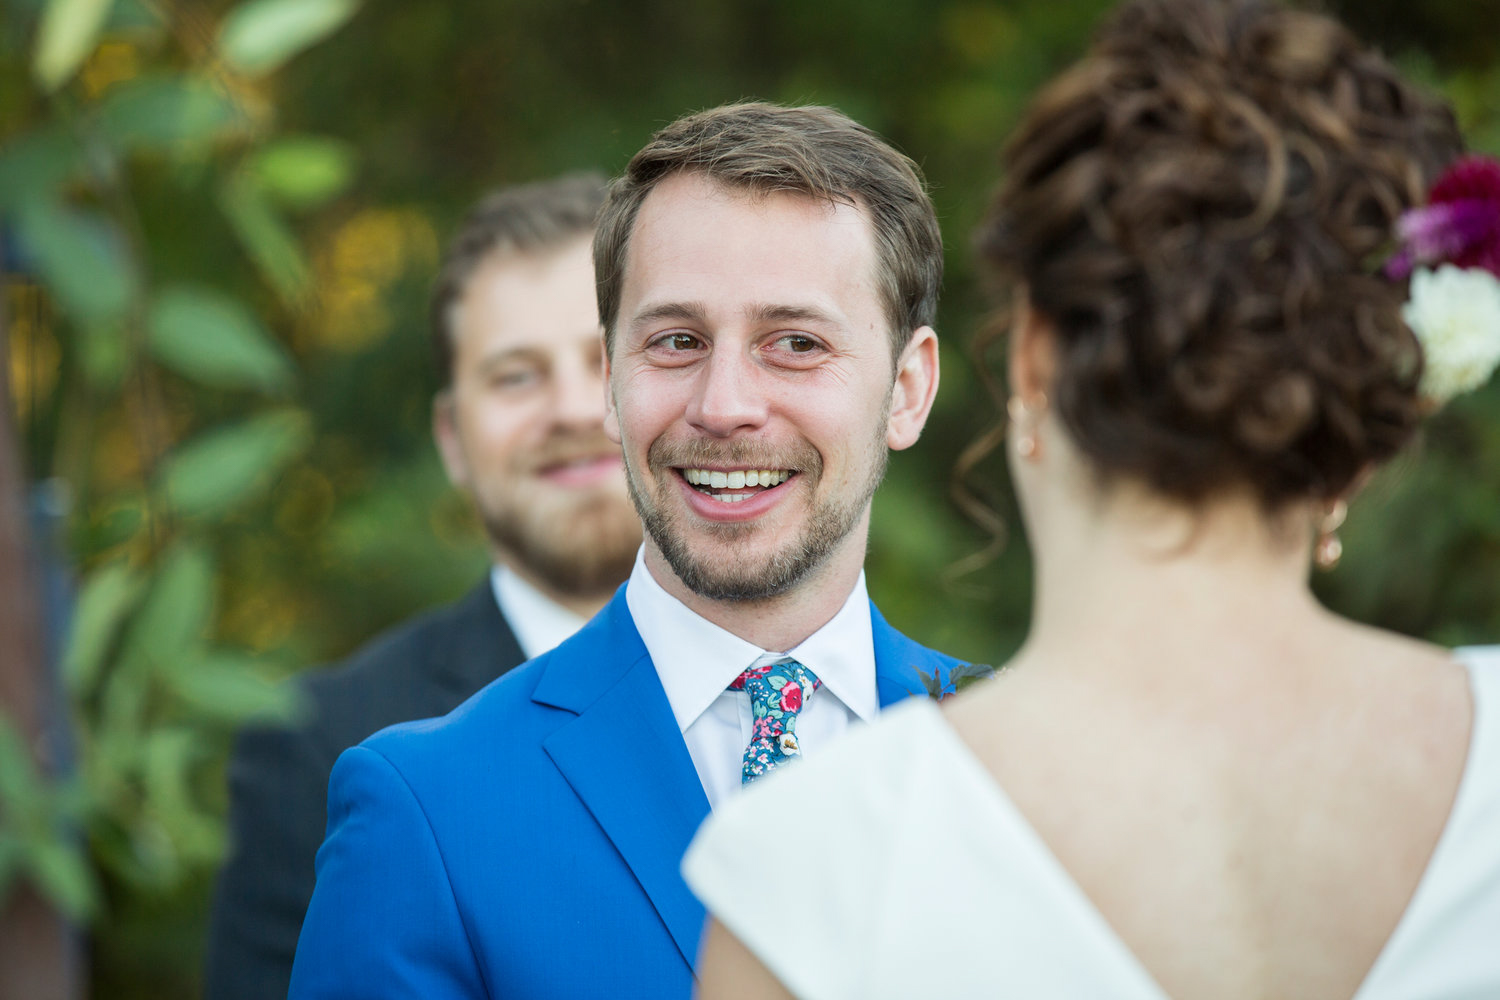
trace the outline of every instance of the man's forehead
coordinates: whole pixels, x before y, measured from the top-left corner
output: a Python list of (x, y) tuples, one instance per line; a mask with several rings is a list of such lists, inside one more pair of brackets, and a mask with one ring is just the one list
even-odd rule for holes
[(584, 340), (599, 336), (589, 237), (585, 234), (549, 250), (523, 252), (500, 250), (488, 256), (471, 273), (458, 300), (454, 304), (454, 327), (463, 337), (491, 341), (506, 340), (543, 342), (560, 338)]
[(813, 218), (820, 216), (826, 220), (852, 224), (856, 222), (868, 226), (868, 210), (863, 201), (852, 195), (831, 194), (821, 195), (794, 188), (735, 183), (714, 176), (702, 170), (679, 170), (663, 178), (647, 194), (638, 210), (634, 229), (639, 232), (642, 222), (672, 209), (680, 209), (683, 202), (698, 202), (701, 209), (727, 205), (763, 210), (779, 204), (796, 204)]
[[(833, 299), (874, 293), (875, 250), (872, 226), (862, 209), (794, 192), (759, 192), (729, 187), (701, 174), (680, 174), (667, 178), (646, 200), (637, 219), (625, 263), (622, 323), (634, 322), (644, 311), (690, 302), (715, 304), (739, 295), (742, 308), (838, 311)], [(733, 280), (733, 287), (719, 280), (727, 276)]]

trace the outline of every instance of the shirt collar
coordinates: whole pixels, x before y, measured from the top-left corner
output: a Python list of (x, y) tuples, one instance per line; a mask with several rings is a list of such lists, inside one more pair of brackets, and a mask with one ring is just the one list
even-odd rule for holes
[(491, 572), (491, 585), (497, 603), (525, 656), (530, 660), (550, 650), (569, 637), (585, 624), (586, 619), (544, 595), (508, 567), (498, 564)]
[[(644, 547), (639, 553), (626, 589), (626, 601), (637, 629), (657, 671), (680, 730), (685, 732), (741, 672), (765, 654), (783, 651), (767, 651), (704, 619), (662, 588), (644, 564)], [(795, 648), (784, 652), (812, 670), (826, 688), (863, 721), (873, 721), (879, 706), (874, 667), (873, 636), (865, 577), (862, 570), (848, 597), (834, 617)]]

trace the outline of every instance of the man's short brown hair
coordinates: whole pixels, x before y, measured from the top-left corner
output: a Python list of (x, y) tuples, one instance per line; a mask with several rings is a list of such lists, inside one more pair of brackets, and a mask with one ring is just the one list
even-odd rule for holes
[(877, 279), (891, 331), (893, 357), (899, 354), (917, 328), (934, 324), (943, 265), (943, 249), (936, 216), (917, 165), (868, 129), (832, 108), (817, 106), (789, 107), (755, 102), (728, 105), (683, 117), (657, 133), (611, 186), (593, 240), (599, 310), (608, 347), (612, 348), (630, 239), (641, 204), (662, 179), (681, 172), (698, 172), (727, 187), (762, 194), (788, 192), (852, 206), (870, 213), (877, 254)]
[(480, 263), (496, 252), (523, 255), (548, 252), (592, 233), (605, 194), (606, 182), (601, 173), (587, 172), (500, 189), (486, 196), (466, 215), (448, 248), (434, 285), (430, 303), (430, 335), (434, 361), (443, 386), (452, 385), (454, 349), (451, 316), (453, 305), (462, 297), (466, 284)]

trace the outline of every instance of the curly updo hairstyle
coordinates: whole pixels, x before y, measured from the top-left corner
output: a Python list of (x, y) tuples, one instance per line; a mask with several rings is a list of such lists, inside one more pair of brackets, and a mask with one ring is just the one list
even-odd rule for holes
[(1413, 433), (1419, 417), (1420, 347), (1399, 314), (1407, 290), (1378, 273), (1400, 213), (1422, 199), (1432, 177), (1462, 150), (1448, 107), (1419, 93), (1336, 21), (1263, 0), (1133, 0), (1108, 19), (1087, 57), (1045, 88), (1030, 108), (1004, 154), (1004, 182), (977, 237), (978, 250), (997, 278), (1025, 286), (1031, 306), (1056, 327), (1058, 361), (1051, 399), (1070, 435), (1106, 481), (1128, 476), (1189, 504), (1224, 492), (1250, 490), (1269, 512), (1297, 500), (1331, 499), (1345, 492), (1363, 469), (1391, 457)]

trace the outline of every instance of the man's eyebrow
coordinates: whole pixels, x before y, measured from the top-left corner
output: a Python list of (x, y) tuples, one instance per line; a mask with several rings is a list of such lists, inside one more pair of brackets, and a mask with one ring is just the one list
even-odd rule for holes
[(838, 319), (827, 311), (811, 305), (765, 304), (747, 308), (747, 316), (753, 321), (761, 323), (800, 322), (811, 322), (824, 325), (838, 325)]
[(488, 368), (514, 361), (532, 361), (544, 359), (546, 353), (536, 346), (524, 345), (501, 347), (487, 354), (482, 354), (477, 360), (477, 366), (481, 368)]
[(653, 306), (632, 317), (630, 324), (631, 328), (637, 328), (665, 320), (682, 321), (692, 323), (705, 323), (708, 312), (706, 305), (700, 302), (668, 302)]

